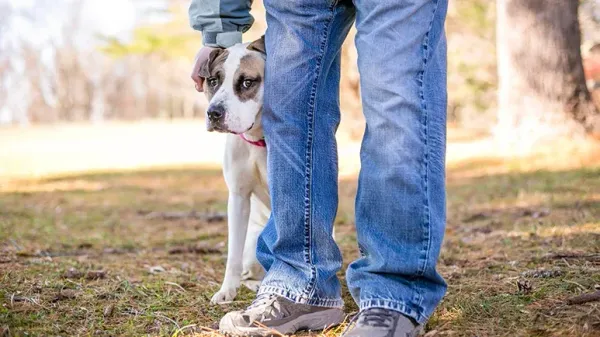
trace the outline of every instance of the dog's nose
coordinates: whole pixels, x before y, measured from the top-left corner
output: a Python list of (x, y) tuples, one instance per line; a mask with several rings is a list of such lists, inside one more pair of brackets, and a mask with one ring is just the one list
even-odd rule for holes
[(223, 116), (225, 112), (223, 106), (219, 105), (215, 106), (210, 106), (207, 112), (208, 117), (211, 121), (215, 121), (221, 119)]

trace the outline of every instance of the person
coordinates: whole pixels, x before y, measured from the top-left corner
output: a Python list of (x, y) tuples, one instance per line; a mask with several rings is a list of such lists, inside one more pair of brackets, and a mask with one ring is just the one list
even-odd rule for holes
[[(445, 160), (447, 87), (446, 82), (446, 42), (444, 26), (448, 0), (264, 0), (268, 28), (265, 33), (266, 53), (263, 122), (268, 154), (268, 175), (272, 204), (272, 214), (258, 241), (257, 256), (267, 272), (254, 301), (247, 309), (226, 314), (220, 321), (220, 331), (231, 334), (267, 334), (264, 329), (288, 329), (285, 334), (301, 328), (310, 330), (340, 323), (343, 319), (340, 283), (336, 275), (342, 265), (342, 256), (332, 236), (333, 225), (338, 203), (336, 130), (340, 121), (339, 88), (342, 44), (352, 24), (356, 25), (356, 43), (362, 102), (366, 125), (360, 153), (361, 163), (355, 206), (357, 239), (361, 257), (347, 267), (346, 278), (350, 293), (361, 309), (344, 336), (414, 336), (431, 315), (446, 291), (446, 283), (436, 270), (445, 228)], [(253, 23), (249, 0), (192, 0), (189, 10), (191, 27), (202, 32), (204, 46), (198, 53), (192, 77), (200, 91), (203, 85), (197, 70), (213, 48), (230, 46), (242, 41), (242, 35)]]

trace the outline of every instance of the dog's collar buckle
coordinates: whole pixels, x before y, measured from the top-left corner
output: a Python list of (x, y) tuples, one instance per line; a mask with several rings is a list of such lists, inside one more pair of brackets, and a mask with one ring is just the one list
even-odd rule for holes
[(266, 143), (264, 138), (261, 139), (257, 141), (250, 140), (246, 138), (243, 134), (239, 134), (240, 137), (246, 142), (255, 146), (262, 147), (266, 147)]

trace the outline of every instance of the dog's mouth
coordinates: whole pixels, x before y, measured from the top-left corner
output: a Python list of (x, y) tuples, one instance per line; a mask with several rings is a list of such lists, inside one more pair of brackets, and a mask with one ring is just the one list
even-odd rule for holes
[(212, 132), (228, 133), (236, 135), (239, 135), (249, 131), (254, 127), (255, 123), (252, 123), (252, 125), (244, 131), (240, 132), (235, 131), (231, 130), (225, 125), (217, 125), (209, 124), (207, 127), (207, 131)]
[(229, 131), (230, 133), (238, 135), (245, 133), (249, 131), (254, 127), (255, 123), (252, 123), (251, 126), (244, 131), (243, 132), (239, 132)]

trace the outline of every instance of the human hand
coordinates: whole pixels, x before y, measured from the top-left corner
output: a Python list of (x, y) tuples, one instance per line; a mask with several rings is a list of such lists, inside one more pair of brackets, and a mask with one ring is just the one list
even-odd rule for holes
[(200, 69), (202, 65), (207, 61), (212, 50), (216, 49), (215, 48), (204, 46), (198, 52), (195, 59), (191, 75), (191, 79), (194, 81), (196, 90), (199, 92), (203, 92), (203, 84), (205, 79), (200, 75)]

